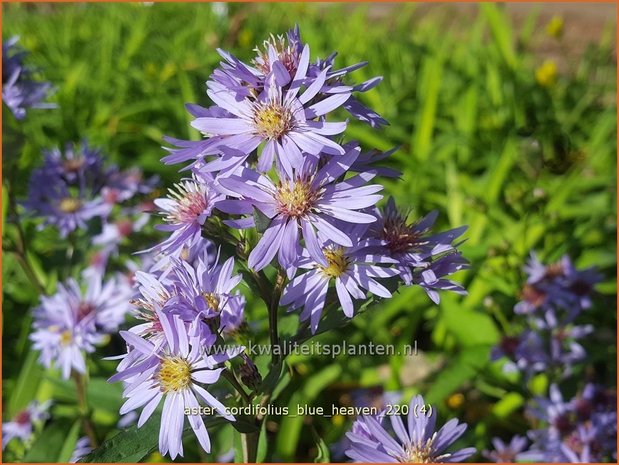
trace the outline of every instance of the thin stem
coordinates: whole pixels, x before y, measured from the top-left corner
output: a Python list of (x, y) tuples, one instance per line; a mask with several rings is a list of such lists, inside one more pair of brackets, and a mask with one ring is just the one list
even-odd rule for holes
[(72, 376), (75, 382), (77, 395), (78, 406), (83, 428), (89, 438), (91, 443), (91, 447), (96, 448), (98, 445), (98, 441), (95, 429), (90, 417), (90, 410), (88, 406), (86, 394), (86, 384), (84, 378), (80, 373), (73, 371)]
[(271, 366), (276, 365), (280, 360), (281, 351), (278, 330), (278, 312), (279, 304), (284, 284), (285, 284), (286, 276), (283, 270), (279, 268), (274, 289), (269, 304), (269, 328), (271, 347)]
[(235, 388), (235, 390), (239, 393), (246, 403), (251, 404), (252, 402), (252, 398), (245, 390), (238, 381), (233, 373), (227, 369), (222, 372), (222, 376)]
[(257, 458), (258, 444), (259, 439), (260, 431), (249, 433), (241, 433), (241, 439), (243, 458), (243, 463), (256, 463)]
[(21, 223), (15, 200), (13, 185), (13, 180), (14, 176), (10, 176), (8, 182), (8, 204), (10, 216), (14, 218), (14, 223), (17, 230), (17, 239), (14, 244), (14, 250), (12, 250), (26, 275), (37, 290), (40, 295), (46, 294), (44, 285), (41, 282), (30, 264), (28, 260), (25, 236)]

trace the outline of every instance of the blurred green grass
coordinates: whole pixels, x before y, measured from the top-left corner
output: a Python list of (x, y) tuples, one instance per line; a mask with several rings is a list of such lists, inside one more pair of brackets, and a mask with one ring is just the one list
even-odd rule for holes
[[(455, 392), (465, 392), (468, 404), (454, 411), (477, 424), (468, 439), (480, 448), (487, 447), (487, 430), (516, 428), (508, 420), (523, 398), (487, 363), (489, 350), (510, 318), (523, 278), (521, 267), (533, 248), (548, 262), (568, 252), (579, 267), (597, 265), (606, 276), (598, 306), (588, 316), (597, 327), (609, 329), (587, 347), (611, 383), (615, 378), (614, 355), (607, 347), (614, 344), (616, 277), (616, 72), (612, 25), (580, 56), (568, 56), (546, 87), (535, 78), (543, 59), (531, 51), (540, 40), (550, 40), (534, 11), (520, 28), (514, 27), (500, 5), (482, 4), (476, 14), (445, 22), (448, 11), (439, 7), (421, 15), (415, 4), (400, 4), (377, 17), (372, 5), (312, 4), (228, 4), (228, 15), (218, 16), (210, 4), (136, 4), (3, 4), (3, 35), (20, 35), (22, 45), (31, 52), (27, 60), (58, 88), (53, 99), (60, 107), (52, 111), (32, 111), (21, 128), (27, 135), (21, 161), (21, 187), (25, 189), (28, 170), (40, 162), (42, 148), (85, 137), (104, 148), (121, 166), (137, 166), (162, 176), (164, 185), (179, 179), (178, 168), (160, 164), (162, 135), (196, 139), (200, 135), (189, 127), (184, 102), (208, 103), (204, 83), (219, 60), (214, 48), (228, 49), (244, 60), (251, 58), (255, 44), (298, 23), (315, 57), (337, 50), (340, 67), (367, 59), (369, 65), (354, 74), (357, 82), (378, 74), (385, 80), (362, 99), (392, 123), (381, 132), (352, 121), (346, 137), (359, 139), (367, 148), (401, 147), (391, 162), (404, 173), (401, 180), (386, 182), (386, 192), (417, 217), (438, 208), (440, 228), (469, 224), (462, 250), (473, 265), (458, 276), (470, 293), (465, 299), (444, 295), (441, 306), (433, 306), (419, 289), (405, 289), (375, 310), (353, 320), (349, 328), (320, 335), (321, 340), (407, 344), (416, 339), (434, 371), (412, 385), (406, 374), (413, 370), (405, 357), (335, 359), (325, 359), (294, 357), (289, 398), (301, 385), (304, 402), (326, 402), (344, 386), (382, 385), (389, 389), (420, 391), (447, 413), (446, 399)], [(28, 377), (17, 378), (22, 367), (34, 365), (26, 343), (29, 319), (5, 312), (4, 361), (4, 397)], [(276, 445), (279, 459), (311, 460), (315, 452), (311, 434), (304, 435), (302, 419), (289, 418)], [(16, 309), (31, 307), (37, 299), (23, 290), (24, 277), (5, 260), (5, 308)], [(316, 419), (314, 427), (333, 441), (349, 426)], [(42, 389), (36, 383), (10, 405), (13, 411)]]

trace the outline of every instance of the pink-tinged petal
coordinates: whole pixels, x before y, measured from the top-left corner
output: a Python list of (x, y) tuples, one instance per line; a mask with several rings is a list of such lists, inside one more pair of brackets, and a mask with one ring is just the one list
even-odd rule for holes
[(212, 370), (202, 370), (196, 371), (192, 373), (192, 379), (199, 382), (207, 384), (214, 384), (219, 380), (221, 371), (223, 371), (223, 368)]
[(226, 412), (226, 407), (219, 401), (203, 388), (197, 385), (193, 385), (192, 388), (207, 404), (215, 409), (221, 416), (230, 421), (235, 421), (234, 417)]
[[(208, 453), (211, 451), (211, 445), (209, 435), (201, 416), (202, 415), (193, 415), (187, 415), (189, 422), (202, 448)], [(190, 409), (199, 409), (200, 406), (194, 394), (189, 390), (185, 390), (183, 394), (186, 406)]]
[(219, 118), (206, 117), (193, 120), (190, 124), (192, 127), (208, 135), (233, 135), (253, 132), (253, 128), (246, 120), (239, 118)]
[(349, 236), (336, 227), (328, 221), (319, 216), (313, 213), (310, 217), (310, 221), (314, 223), (319, 232), (323, 234), (337, 244), (341, 245), (352, 248), (353, 244)]
[(160, 402), (163, 395), (162, 393), (158, 393), (155, 397), (150, 400), (148, 404), (144, 407), (141, 413), (137, 425), (139, 429), (152, 415), (156, 409)]
[(303, 237), (305, 241), (305, 245), (310, 255), (315, 261), (321, 265), (326, 266), (328, 265), (327, 261), (322, 251), (322, 245), (319, 240), (313, 227), (308, 220), (302, 219), (301, 222), (302, 227)]
[(129, 331), (120, 331), (119, 333), (122, 338), (129, 344), (142, 353), (146, 355), (150, 355), (154, 352), (155, 346), (151, 343)]
[(338, 277), (335, 282), (336, 291), (344, 313), (347, 317), (352, 318), (354, 315), (354, 306), (351, 298), (345, 286)]
[(270, 263), (279, 249), (281, 245), (285, 223), (283, 217), (277, 216), (271, 223), (256, 246), (252, 251), (248, 259), (248, 265), (253, 269), (257, 271), (262, 269)]
[(312, 119), (325, 114), (336, 109), (341, 106), (350, 98), (350, 94), (346, 93), (333, 95), (307, 108), (305, 114), (307, 119)]

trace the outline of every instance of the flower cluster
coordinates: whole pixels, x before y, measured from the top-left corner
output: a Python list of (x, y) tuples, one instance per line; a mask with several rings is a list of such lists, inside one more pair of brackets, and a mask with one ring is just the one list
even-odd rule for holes
[(18, 37), (14, 37), (2, 42), (2, 99), (5, 104), (17, 119), (23, 119), (26, 115), (26, 108), (53, 108), (54, 104), (43, 103), (43, 101), (51, 91), (51, 83), (34, 81), (32, 70), (24, 65), (23, 60), (25, 53), (17, 48)]
[(345, 452), (347, 456), (357, 462), (368, 463), (428, 463), (461, 462), (475, 453), (475, 448), (463, 448), (451, 453), (446, 450), (465, 432), (467, 425), (459, 422), (455, 418), (449, 421), (435, 432), (437, 414), (435, 409), (430, 410), (426, 405), (422, 396), (418, 395), (411, 399), (408, 410), (406, 426), (399, 415), (388, 415), (390, 425), (387, 425), (386, 416), (384, 412), (376, 417), (372, 416), (361, 416), (356, 420), (347, 436), (350, 441), (350, 448)]
[(576, 270), (568, 256), (564, 256), (559, 262), (547, 266), (541, 263), (534, 253), (531, 258), (525, 269), (528, 277), (522, 293), (522, 300), (515, 305), (514, 312), (518, 315), (524, 315), (526, 328), (520, 335), (506, 335), (498, 346), (494, 348), (492, 356), (494, 360), (506, 356), (510, 361), (503, 367), (509, 371), (524, 371), (527, 376), (550, 370), (560, 370), (563, 376), (569, 375), (574, 364), (584, 359), (586, 352), (578, 341), (593, 331), (592, 325), (577, 325), (573, 323), (580, 314), (591, 306), (591, 297), (594, 285), (602, 279), (594, 269)]
[[(245, 299), (235, 289), (241, 280), (241, 275), (233, 275), (234, 260), (230, 258), (223, 264), (211, 263), (212, 257), (206, 240), (190, 244), (199, 253), (185, 248), (179, 258), (166, 256), (147, 272), (138, 271), (135, 276), (139, 295), (131, 301), (135, 307), (135, 316), (144, 322), (119, 333), (127, 343), (128, 353), (122, 356), (115, 375), (109, 381), (124, 381), (124, 395), (127, 399), (119, 413), (124, 414), (144, 406), (138, 421), (138, 427), (144, 424), (163, 400), (163, 409), (159, 447), (162, 454), (169, 453), (172, 458), (183, 454), (181, 439), (186, 409), (192, 409), (205, 404), (213, 408), (224, 418), (234, 420), (225, 410), (223, 405), (205, 388), (219, 380), (225, 362), (239, 354), (244, 348), (225, 350), (223, 337), (237, 329), (243, 321)], [(186, 415), (203, 449), (210, 452), (210, 441), (201, 414)]]
[[(398, 177), (398, 172), (380, 164), (394, 152), (362, 151), (358, 142), (341, 140), (348, 123), (341, 120), (331, 121), (333, 112), (341, 109), (376, 128), (387, 122), (356, 99), (355, 94), (372, 89), (382, 78), (374, 78), (360, 84), (348, 84), (350, 74), (366, 63), (335, 69), (335, 55), (311, 62), (309, 46), (302, 41), (297, 27), (285, 35), (268, 39), (249, 65), (221, 50), (223, 60), (207, 81), (207, 93), (214, 106), (186, 105), (193, 118), (191, 125), (206, 136), (200, 142), (165, 138), (173, 146), (162, 160), (166, 164), (187, 163), (186, 177), (169, 190), (169, 196), (154, 201), (164, 220), (158, 228), (168, 236), (146, 252), (154, 255), (153, 265), (135, 273), (140, 295), (133, 301), (140, 324), (121, 334), (128, 346), (111, 381), (124, 381), (126, 402), (121, 414), (143, 407), (137, 426), (141, 426), (163, 400), (159, 449), (173, 458), (182, 454), (183, 408), (207, 404), (228, 420), (221, 403), (206, 390), (224, 374), (239, 380), (255, 392), (262, 381), (255, 363), (245, 354), (240, 355), (238, 374), (232, 362), (221, 365), (244, 351), (234, 344), (234, 333), (244, 325), (244, 299), (237, 288), (243, 277), (234, 273), (235, 258), (262, 294), (275, 290), (268, 304), (272, 317), (277, 318), (278, 307), (301, 311), (300, 318), (315, 334), (324, 315), (340, 308), (349, 319), (356, 314), (355, 302), (389, 298), (399, 283), (421, 286), (434, 301), (438, 301), (438, 290), (465, 291), (446, 277), (467, 266), (455, 243), (465, 227), (434, 235), (431, 230), (437, 217), (435, 212), (416, 222), (398, 211), (392, 198), (384, 210), (378, 207), (383, 187), (375, 181), (379, 176)], [(210, 452), (210, 442), (201, 416), (189, 415), (188, 420), (203, 448)], [(269, 282), (270, 268), (277, 268), (277, 282)], [(440, 440), (433, 450), (443, 449)]]
[(2, 424), (2, 449), (4, 450), (9, 441), (17, 438), (25, 442), (30, 440), (35, 426), (44, 423), (49, 417), (48, 412), (51, 402), (40, 403), (36, 401), (32, 401), (26, 408), (15, 415), (13, 419)]
[(137, 194), (145, 194), (151, 192), (157, 180), (155, 177), (145, 180), (141, 172), (135, 169), (124, 171), (115, 166), (105, 166), (103, 155), (100, 150), (88, 146), (85, 141), (80, 144), (68, 144), (63, 152), (58, 149), (46, 151), (43, 165), (31, 174), (28, 198), (24, 205), (34, 216), (43, 217), (46, 224), (56, 226), (63, 238), (76, 229), (87, 229), (89, 220), (99, 218), (104, 224), (103, 232), (94, 242), (101, 244), (113, 244), (142, 226), (147, 218), (130, 219), (140, 215), (141, 207), (124, 208), (119, 215), (122, 219), (115, 221), (110, 217), (114, 207), (130, 200)]
[(580, 393), (566, 402), (557, 385), (551, 384), (549, 398), (537, 397), (528, 412), (529, 416), (544, 423), (545, 427), (531, 430), (528, 435), (532, 442), (530, 449), (516, 455), (519, 460), (550, 462), (570, 462), (575, 463), (616, 461), (617, 416), (616, 403), (616, 394), (589, 382)]
[(68, 380), (73, 370), (80, 373), (87, 372), (84, 354), (94, 352), (95, 346), (103, 341), (103, 337), (116, 332), (130, 309), (129, 300), (133, 292), (125, 279), (117, 276), (104, 281), (101, 274), (91, 269), (83, 271), (83, 287), (73, 278), (60, 285), (54, 295), (41, 297), (41, 305), (34, 310), (33, 332), (30, 337), (34, 349), (40, 351), (40, 362), (47, 367), (55, 365), (61, 369), (62, 377)]

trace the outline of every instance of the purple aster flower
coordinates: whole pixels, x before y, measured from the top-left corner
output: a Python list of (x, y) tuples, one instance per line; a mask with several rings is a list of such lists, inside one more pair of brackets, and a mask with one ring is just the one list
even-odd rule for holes
[(320, 251), (322, 243), (329, 239), (340, 245), (350, 247), (354, 245), (346, 230), (346, 225), (365, 224), (377, 221), (373, 215), (359, 211), (376, 204), (383, 196), (375, 194), (383, 188), (380, 184), (364, 185), (375, 175), (365, 173), (337, 182), (359, 155), (358, 147), (341, 157), (331, 159), (318, 171), (309, 159), (290, 177), (285, 173), (280, 173), (280, 180), (275, 184), (267, 177), (246, 169), (220, 180), (222, 186), (230, 191), (229, 195), (241, 198), (241, 202), (225, 201), (220, 207), (224, 212), (241, 214), (252, 213), (254, 207), (271, 220), (261, 239), (249, 255), (248, 263), (251, 268), (259, 270), (267, 266), (277, 253), (280, 265), (285, 269), (293, 267), (300, 253), (300, 235), (305, 240), (305, 244), (314, 259), (325, 265), (327, 264)]
[(215, 264), (209, 265), (199, 258), (193, 267), (186, 262), (176, 260), (174, 269), (171, 275), (178, 295), (169, 305), (170, 311), (177, 313), (187, 322), (201, 322), (205, 319), (214, 319), (218, 322), (217, 327), (224, 329), (225, 325), (237, 323), (242, 316), (245, 299), (238, 293), (232, 292), (242, 279), (242, 274), (233, 275), (234, 259), (230, 258), (222, 265)]
[(63, 237), (78, 228), (86, 229), (88, 220), (98, 217), (105, 219), (111, 211), (111, 205), (105, 203), (100, 194), (105, 176), (101, 152), (88, 146), (86, 142), (79, 144), (67, 144), (64, 151), (57, 149), (44, 151), (44, 165), (34, 170), (30, 178), (28, 199), (23, 205), (37, 216), (45, 217), (45, 224), (55, 225)]
[(383, 211), (377, 211), (378, 221), (371, 227), (373, 236), (382, 241), (383, 247), (387, 254), (396, 260), (402, 278), (407, 285), (416, 284), (424, 288), (429, 296), (434, 302), (438, 303), (440, 299), (437, 290), (447, 290), (461, 294), (467, 293), (460, 285), (444, 278), (451, 274), (468, 267), (468, 263), (456, 249), (457, 245), (453, 242), (466, 230), (465, 226), (432, 235), (431, 230), (439, 213), (435, 211), (431, 213), (412, 224), (406, 220), (409, 215), (400, 213), (396, 207), (394, 199), (390, 198)]
[(116, 167), (111, 167), (106, 174), (105, 184), (102, 189), (102, 196), (107, 203), (115, 204), (124, 202), (132, 198), (138, 194), (146, 194), (151, 193), (159, 182), (158, 176), (153, 176), (144, 180), (144, 174), (139, 168), (133, 168), (123, 171), (120, 170)]
[(68, 463), (76, 463), (90, 453), (93, 449), (91, 445), (89, 437), (81, 437), (77, 442), (74, 450)]
[(117, 252), (119, 246), (121, 242), (132, 234), (141, 230), (148, 222), (150, 218), (148, 214), (142, 214), (133, 219), (129, 216), (110, 222), (106, 222), (103, 226), (101, 233), (92, 238), (92, 244), (102, 246), (105, 248), (109, 247), (111, 252)]
[(202, 386), (217, 383), (223, 368), (216, 367), (234, 355), (229, 353), (207, 355), (203, 339), (187, 336), (191, 328), (176, 315), (170, 315), (159, 312), (159, 320), (163, 329), (164, 343), (159, 347), (131, 332), (124, 331), (120, 333), (130, 348), (129, 354), (136, 351), (140, 356), (133, 359), (134, 363), (121, 369), (109, 382), (125, 381), (124, 396), (127, 400), (120, 409), (120, 413), (125, 414), (143, 406), (138, 422), (138, 427), (142, 426), (151, 416), (163, 399), (163, 404), (159, 440), (159, 449), (162, 454), (169, 454), (172, 459), (183, 455), (182, 436), (186, 416), (200, 444), (206, 452), (211, 452), (210, 439), (201, 415), (192, 413), (192, 409), (200, 407), (199, 399), (212, 408), (220, 415), (233, 422), (235, 418), (228, 414), (224, 405)]
[(616, 395), (610, 396), (597, 386), (587, 385), (581, 394), (569, 401), (565, 401), (558, 387), (553, 384), (550, 388), (549, 398), (537, 397), (534, 405), (529, 409), (529, 413), (543, 422), (546, 426), (527, 433), (533, 442), (531, 449), (518, 455), (518, 460), (541, 460), (553, 462), (601, 462), (616, 459), (617, 416), (616, 411)]
[(136, 307), (135, 317), (145, 322), (133, 327), (129, 330), (157, 345), (163, 341), (163, 329), (159, 319), (159, 311), (163, 309), (172, 297), (176, 295), (176, 290), (172, 283), (167, 277), (157, 276), (153, 274), (140, 271), (136, 271), (135, 275), (135, 279), (139, 294), (136, 298), (131, 300), (131, 304)]
[(527, 447), (528, 442), (526, 438), (518, 435), (515, 435), (508, 444), (499, 438), (493, 438), (492, 443), (495, 449), (491, 451), (486, 450), (481, 453), (484, 457), (493, 462), (500, 463), (511, 463), (516, 461), (517, 455), (523, 452)]
[(207, 94), (220, 107), (231, 113), (231, 117), (198, 117), (190, 125), (208, 136), (215, 136), (219, 138), (218, 146), (223, 146), (233, 150), (225, 152), (221, 161), (217, 159), (213, 166), (206, 165), (206, 169), (219, 171), (228, 158), (236, 159), (235, 165), (242, 163), (261, 143), (265, 143), (258, 161), (257, 170), (269, 171), (275, 159), (286, 172), (291, 173), (293, 168), (299, 168), (303, 162), (303, 152), (317, 157), (320, 153), (343, 154), (344, 151), (340, 145), (327, 137), (342, 133), (346, 127), (346, 122), (327, 122), (316, 119), (341, 106), (349, 97), (351, 93), (341, 93), (332, 95), (316, 103), (309, 105), (310, 101), (317, 95), (326, 79), (326, 70), (299, 95), (301, 84), (309, 63), (309, 49), (307, 45), (302, 54), (301, 61), (292, 83), (287, 73), (280, 63), (281, 76), (275, 70), (265, 82), (264, 89), (255, 99), (246, 98), (241, 101), (236, 100), (233, 93), (217, 82), (209, 81)]
[(86, 370), (84, 352), (90, 353), (96, 350), (94, 346), (102, 341), (102, 336), (117, 331), (118, 327), (124, 320), (129, 308), (128, 301), (132, 290), (113, 278), (103, 283), (101, 274), (84, 272), (85, 289), (83, 293), (75, 279), (70, 279), (64, 284), (59, 284), (55, 295), (41, 297), (41, 305), (34, 310), (33, 332), (30, 337), (34, 343), (33, 348), (41, 352), (39, 361), (48, 368), (54, 364), (61, 368), (63, 378), (68, 379), (73, 369), (83, 374)]
[(420, 412), (415, 414), (425, 403), (422, 397), (418, 395), (411, 400), (406, 426), (398, 414), (389, 417), (393, 435), (380, 420), (370, 416), (363, 417), (356, 421), (352, 431), (346, 434), (351, 441), (351, 447), (346, 451), (346, 455), (355, 461), (369, 463), (430, 463), (459, 462), (464, 460), (475, 452), (475, 448), (464, 448), (452, 453), (445, 452), (466, 430), (467, 425), (460, 423), (454, 418), (441, 427), (438, 431), (434, 431), (436, 422), (436, 409), (432, 409), (432, 414), (428, 415)]
[(49, 401), (42, 403), (33, 400), (26, 408), (18, 413), (11, 421), (3, 422), (2, 427), (2, 449), (4, 450), (9, 441), (17, 438), (24, 442), (30, 440), (35, 425), (42, 423), (50, 417), (48, 412), (51, 402)]
[(56, 105), (42, 103), (49, 93), (51, 89), (51, 84), (44, 82), (38, 82), (32, 79), (32, 71), (24, 66), (23, 62), (24, 52), (18, 51), (16, 44), (19, 37), (14, 37), (2, 42), (2, 100), (18, 120), (23, 119), (26, 115), (26, 108), (54, 108)]
[(565, 310), (566, 314), (561, 317), (565, 324), (574, 320), (582, 310), (587, 309), (591, 306), (591, 296), (594, 290), (594, 285), (600, 281), (601, 277), (595, 269), (591, 268), (580, 271), (575, 268), (567, 254), (558, 262), (547, 266), (541, 263), (536, 254), (532, 253), (529, 261), (525, 268), (528, 278), (522, 294), (523, 300), (516, 305), (514, 311), (519, 314), (531, 314), (540, 309), (546, 312), (557, 312), (559, 308)]
[(353, 299), (366, 299), (366, 290), (378, 297), (388, 298), (392, 296), (391, 292), (375, 279), (391, 278), (398, 275), (398, 269), (385, 267), (378, 264), (391, 264), (396, 261), (388, 257), (368, 252), (368, 241), (359, 239), (353, 247), (345, 248), (333, 243), (327, 244), (321, 252), (323, 256), (322, 261), (315, 261), (305, 249), (298, 263), (299, 268), (307, 271), (292, 279), (285, 288), (280, 301), (280, 305), (288, 305), (288, 311), (302, 308), (301, 321), (310, 320), (312, 332), (316, 332), (324, 309), (329, 285), (334, 282), (337, 297), (345, 315), (351, 319), (354, 315)]
[(204, 178), (195, 175), (192, 179), (187, 179), (175, 185), (176, 190), (169, 189), (169, 197), (155, 200), (156, 206), (160, 208), (167, 224), (155, 226), (160, 230), (170, 232), (170, 236), (159, 245), (150, 250), (159, 250), (165, 253), (170, 253), (182, 249), (185, 244), (195, 241), (201, 236), (202, 227), (218, 202), (226, 197), (216, 191), (212, 186), (213, 181), (210, 177)]

